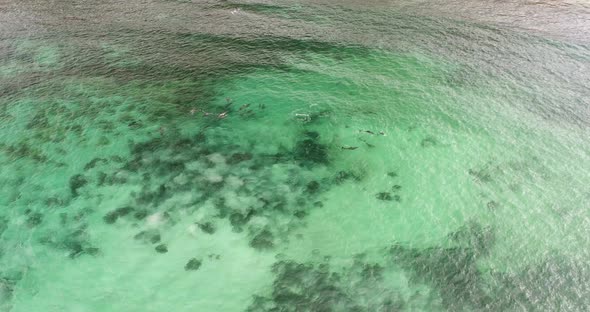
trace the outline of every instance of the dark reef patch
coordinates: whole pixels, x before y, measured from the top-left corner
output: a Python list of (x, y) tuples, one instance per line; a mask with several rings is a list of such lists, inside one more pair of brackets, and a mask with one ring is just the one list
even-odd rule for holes
[(320, 189), (320, 183), (314, 180), (315, 181), (310, 181), (306, 186), (306, 190), (307, 192), (312, 194), (317, 193)]
[(73, 197), (77, 197), (79, 195), (78, 190), (80, 188), (84, 186), (88, 183), (88, 180), (81, 174), (76, 174), (70, 178), (69, 183), (70, 192)]
[(422, 140), (420, 144), (422, 148), (432, 147), (438, 144), (438, 142), (435, 138), (431, 137), (427, 137)]
[(84, 166), (84, 170), (88, 170), (92, 169), (101, 163), (104, 164), (108, 163), (108, 160), (104, 158), (100, 158), (98, 157), (93, 159)]
[(119, 218), (126, 216), (135, 210), (131, 207), (128, 206), (124, 207), (118, 208), (106, 214), (103, 218), (104, 222), (108, 224), (112, 224), (116, 222)]
[(265, 250), (272, 249), (274, 246), (274, 238), (273, 233), (266, 229), (261, 231), (252, 238), (249, 244), (252, 247), (259, 250)]
[(392, 201), (393, 199), (391, 193), (387, 192), (380, 192), (375, 195), (376, 198), (383, 201)]
[(407, 247), (397, 244), (390, 248), (393, 263), (410, 273), (413, 281), (417, 283), (427, 283), (436, 289), (441, 297), (443, 306), (450, 311), (584, 311), (590, 303), (590, 297), (583, 295), (590, 291), (590, 265), (585, 262), (559, 256), (550, 256), (539, 262), (531, 264), (513, 273), (489, 270), (484, 273), (478, 266), (478, 261), (489, 255), (496, 240), (493, 228), (471, 221), (448, 236), (451, 242), (458, 244), (458, 247), (431, 247), (422, 249)]
[(151, 230), (145, 230), (140, 232), (134, 236), (134, 239), (147, 243), (155, 244), (160, 242), (161, 240), (161, 236), (158, 230), (153, 229)]
[(184, 268), (185, 268), (186, 271), (194, 271), (198, 270), (201, 266), (202, 265), (202, 261), (196, 258), (191, 258), (186, 264)]
[(317, 139), (312, 139), (308, 138), (298, 142), (295, 147), (294, 152), (294, 156), (295, 160), (299, 161), (302, 165), (306, 166), (322, 164), (328, 164), (328, 151), (327, 146), (318, 142)]
[(285, 260), (275, 263), (272, 270), (275, 276), (272, 291), (268, 296), (254, 296), (253, 301), (247, 311), (287, 311), (291, 312), (306, 311), (400, 311), (406, 306), (406, 302), (399, 293), (385, 282), (383, 278), (385, 270), (380, 264), (367, 262), (357, 258), (352, 265), (345, 267), (341, 270), (334, 270), (327, 261), (318, 264), (308, 263), (300, 263), (293, 261)]
[(454, 311), (461, 311), (464, 307), (485, 305), (485, 301), (489, 301), (486, 294), (480, 286), (483, 282), (482, 277), (476, 266), (476, 257), (471, 249), (459, 247), (451, 248), (434, 247), (425, 249), (417, 249), (404, 247), (400, 245), (395, 245), (390, 249), (392, 256), (392, 261), (411, 273), (416, 282), (425, 282), (434, 286), (439, 292), (442, 298), (443, 305), (448, 309)]
[(210, 222), (206, 222), (202, 223), (199, 223), (197, 224), (200, 229), (205, 233), (210, 234), (214, 234), (216, 230), (214, 225)]
[(166, 244), (160, 244), (155, 247), (155, 251), (158, 253), (166, 253), (168, 252), (168, 248), (167, 248)]

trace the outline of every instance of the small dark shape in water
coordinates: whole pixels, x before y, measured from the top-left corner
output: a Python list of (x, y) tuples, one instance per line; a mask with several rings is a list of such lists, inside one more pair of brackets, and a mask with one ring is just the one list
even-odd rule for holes
[(359, 147), (342, 146), (341, 149), (346, 150), (355, 150)]
[(314, 207), (316, 207), (320, 208), (324, 206), (324, 204), (320, 201), (318, 201), (314, 203)]
[(70, 250), (70, 252), (69, 257), (73, 259), (74, 258), (76, 258), (82, 254), (84, 249), (82, 245), (79, 241), (69, 241), (65, 243), (65, 247)]
[(153, 244), (157, 243), (161, 241), (161, 237), (159, 233), (155, 233), (157, 234), (152, 234), (150, 238), (149, 237), (149, 241)]
[(394, 195), (393, 198), (393, 200), (397, 202), (401, 202), (401, 198), (400, 195)]
[(242, 226), (246, 225), (246, 224), (254, 215), (256, 210), (250, 209), (246, 215), (245, 216), (241, 213), (237, 212), (232, 212), (229, 217), (230, 222), (233, 227), (234, 230), (239, 232), (242, 230)]
[[(60, 223), (62, 226), (66, 224), (67, 224), (68, 218), (68, 217), (67, 213), (60, 213), (59, 215), (60, 219)], [(1, 235), (1, 231), (0, 233)]]
[(487, 204), (487, 208), (491, 210), (494, 210), (498, 208), (499, 207), (499, 203), (495, 201), (489, 201)]
[(313, 194), (319, 191), (320, 187), (320, 183), (316, 181), (312, 181), (307, 184), (306, 189), (307, 192)]
[(315, 131), (305, 131), (304, 134), (306, 136), (309, 138), (314, 139), (314, 140), (319, 139), (319, 133)]
[(64, 205), (64, 201), (62, 199), (55, 197), (50, 197), (45, 200), (45, 205), (48, 206), (60, 206)]
[(104, 221), (108, 224), (112, 224), (116, 222), (118, 218), (125, 216), (130, 213), (134, 210), (132, 207), (126, 206), (128, 207), (122, 207), (114, 210), (106, 214), (103, 218)]
[(83, 131), (83, 127), (80, 125), (73, 125), (69, 130), (77, 134), (77, 135), (81, 135), (81, 134)]
[(87, 179), (82, 175), (81, 174), (77, 174), (77, 175), (72, 176), (69, 181), (69, 185), (70, 191), (73, 197), (77, 197), (79, 195), (78, 190), (80, 188), (84, 186), (88, 183)]
[(253, 157), (254, 156), (250, 153), (246, 153), (235, 153), (231, 155), (227, 161), (228, 164), (233, 165), (231, 164), (236, 164), (244, 161), (251, 160)]
[(374, 135), (375, 133), (369, 130), (359, 130), (359, 132), (364, 132), (369, 134)]
[(141, 127), (142, 126), (140, 122), (136, 121), (133, 121), (129, 123), (128, 126), (129, 127), (133, 129), (136, 129)]
[(251, 104), (243, 104), (245, 105), (241, 105), (238, 110), (241, 111), (248, 108), (250, 105)]
[(117, 155), (114, 155), (110, 157), (111, 160), (115, 162), (120, 163), (124, 162), (124, 159), (121, 157)]
[(372, 148), (373, 148), (375, 147), (376, 146), (366, 141), (365, 139), (361, 138), (359, 140), (367, 145), (367, 147)]
[(335, 178), (335, 182), (338, 184), (340, 184), (342, 183), (348, 179), (353, 177), (353, 174), (349, 173), (351, 172), (344, 171), (340, 171), (336, 174)]
[(202, 261), (196, 258), (191, 258), (187, 263), (184, 268), (187, 271), (193, 271), (198, 270), (201, 266), (202, 265)]
[(423, 148), (427, 147), (431, 147), (436, 145), (437, 143), (436, 139), (431, 137), (427, 137), (421, 141), (421, 145)]
[(100, 249), (95, 247), (88, 247), (84, 249), (83, 252), (92, 256), (96, 256), (100, 251)]
[(305, 140), (298, 142), (296, 146), (294, 151), (294, 155), (295, 159), (304, 163), (305, 164), (328, 164), (328, 158), (327, 147), (324, 145), (319, 143), (312, 139), (305, 139)]
[(157, 243), (161, 241), (161, 237), (160, 233), (156, 230), (148, 230), (146, 231), (142, 231), (135, 235), (133, 239), (140, 240), (146, 242), (152, 243), (153, 244)]
[(146, 218), (148, 214), (148, 211), (145, 209), (138, 209), (140, 210), (136, 210), (133, 215), (135, 219), (140, 220), (142, 220)]
[(98, 157), (93, 159), (85, 165), (84, 170), (88, 170), (94, 168), (99, 162), (106, 163), (108, 162), (108, 160), (104, 158), (98, 158)]
[(31, 213), (27, 218), (26, 222), (29, 227), (34, 227), (42, 223), (43, 219), (43, 215), (41, 213), (35, 212), (36, 213)]
[(474, 177), (476, 181), (481, 182), (487, 183), (492, 181), (492, 178), (490, 174), (484, 169), (478, 171), (476, 170), (470, 169), (469, 168), (468, 173)]
[(299, 210), (294, 213), (294, 216), (300, 219), (302, 219), (307, 216), (307, 213), (306, 212), (302, 210)]
[(252, 247), (259, 250), (265, 250), (272, 249), (274, 246), (274, 241), (273, 243), (274, 238), (273, 233), (268, 230), (265, 229), (260, 232), (253, 237), (249, 244)]
[(364, 264), (361, 272), (361, 276), (366, 280), (382, 280), (383, 277), (384, 267), (378, 264), (372, 264), (368, 263), (370, 264)]
[(403, 187), (400, 185), (395, 185), (391, 188), (396, 191), (397, 191), (401, 189)]
[(389, 192), (379, 192), (381, 193), (377, 193), (376, 196), (377, 199), (385, 201), (389, 201), (393, 200), (393, 198)]
[(196, 141), (194, 142), (201, 143), (206, 142), (206, 135), (202, 132), (201, 132), (196, 135), (194, 140)]
[(99, 172), (98, 174), (97, 181), (97, 185), (100, 186), (104, 185), (104, 182), (105, 184), (107, 178), (107, 174), (103, 172)]
[(160, 244), (155, 247), (156, 252), (161, 253), (167, 253), (168, 251), (168, 249), (166, 245), (164, 244)]
[(203, 223), (198, 223), (199, 228), (204, 232), (208, 234), (212, 234), (215, 233), (216, 230), (214, 225), (210, 222), (207, 222)]

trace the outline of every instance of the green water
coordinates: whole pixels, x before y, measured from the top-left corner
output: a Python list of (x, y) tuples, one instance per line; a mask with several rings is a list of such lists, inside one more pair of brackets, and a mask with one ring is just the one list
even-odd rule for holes
[[(0, 311), (586, 311), (590, 287), (589, 246), (590, 152), (588, 114), (590, 52), (584, 43), (473, 21), (416, 15), (394, 8), (371, 10), (316, 4), (157, 1), (127, 20), (117, 20), (113, 4), (96, 3), (96, 16), (76, 6), (44, 10), (28, 2), (21, 11), (4, 8), (5, 15), (38, 11), (34, 24), (47, 28), (19, 28), (23, 19), (10, 19), (0, 41), (0, 247)], [(53, 18), (65, 14), (71, 21), (52, 24)], [(119, 8), (122, 13), (136, 5), (132, 2)], [(155, 15), (160, 23), (141, 24)]]

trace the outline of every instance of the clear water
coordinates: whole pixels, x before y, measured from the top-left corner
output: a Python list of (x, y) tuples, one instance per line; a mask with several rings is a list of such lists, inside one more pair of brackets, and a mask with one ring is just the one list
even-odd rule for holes
[[(0, 311), (586, 311), (590, 303), (589, 231), (590, 167), (589, 119), (590, 51), (587, 44), (588, 10), (582, 3), (497, 3), (496, 15), (485, 15), (486, 5), (456, 2), (426, 8), (418, 3), (298, 2), (154, 1), (54, 3), (50, 6), (27, 1), (1, 4), (0, 53), (0, 234)], [(533, 12), (536, 17), (522, 20), (515, 17)]]

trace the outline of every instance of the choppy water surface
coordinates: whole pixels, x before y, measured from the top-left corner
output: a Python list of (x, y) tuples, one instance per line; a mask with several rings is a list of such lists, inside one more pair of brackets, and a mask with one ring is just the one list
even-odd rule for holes
[(0, 311), (587, 311), (590, 304), (590, 205), (590, 64), (588, 8), (579, 2), (483, 3), (456, 2), (427, 7), (423, 3), (306, 1), (302, 2), (156, 1), (98, 2), (67, 1), (41, 5), (33, 0), (0, 3), (0, 186)]

